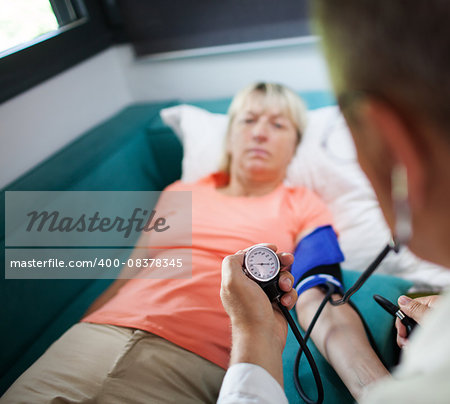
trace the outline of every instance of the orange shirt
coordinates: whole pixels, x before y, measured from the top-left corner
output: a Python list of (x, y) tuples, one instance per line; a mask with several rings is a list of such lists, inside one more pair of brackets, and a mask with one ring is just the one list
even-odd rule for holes
[(267, 242), (277, 245), (278, 251), (293, 252), (296, 238), (302, 231), (333, 223), (329, 211), (315, 194), (304, 188), (292, 188), (281, 185), (267, 195), (256, 197), (235, 197), (224, 195), (215, 189), (228, 181), (224, 174), (214, 174), (193, 184), (188, 184), (178, 181), (165, 189), (169, 191), (192, 191), (192, 277), (188, 279), (133, 279), (128, 281), (111, 300), (99, 309), (86, 317), (82, 321), (129, 327), (148, 331), (166, 339), (181, 347), (193, 352), (226, 369), (228, 365), (231, 341), (231, 332), (229, 319), (223, 308), (219, 295), (221, 278), (221, 263), (224, 257), (258, 243)]

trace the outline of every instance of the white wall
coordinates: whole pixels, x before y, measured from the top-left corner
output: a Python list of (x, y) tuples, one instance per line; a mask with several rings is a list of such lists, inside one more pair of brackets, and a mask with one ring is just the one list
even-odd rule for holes
[(0, 187), (4, 186), (43, 160), (93, 126), (113, 115), (133, 100), (117, 59), (118, 55), (115, 49), (110, 49), (64, 72), (20, 95), (0, 105)]
[(268, 49), (263, 49), (233, 53), (194, 57), (175, 60), (153, 60), (149, 58), (138, 62), (134, 59), (131, 47), (123, 46), (117, 49), (132, 94), (136, 101), (173, 99), (177, 98), (188, 99), (196, 99), (231, 96), (238, 90), (251, 82), (260, 80), (280, 82), (297, 90), (326, 89), (330, 88), (328, 73), (317, 42), (311, 42)]
[(152, 59), (136, 60), (129, 44), (109, 49), (24, 93), (0, 105), (0, 188), (12, 181), (90, 128), (111, 116), (128, 104), (134, 102), (174, 99), (198, 99), (230, 96), (249, 82), (260, 80), (282, 82), (296, 90), (329, 89), (329, 81), (324, 62), (316, 43), (306, 43), (267, 49), (166, 60), (156, 60)]

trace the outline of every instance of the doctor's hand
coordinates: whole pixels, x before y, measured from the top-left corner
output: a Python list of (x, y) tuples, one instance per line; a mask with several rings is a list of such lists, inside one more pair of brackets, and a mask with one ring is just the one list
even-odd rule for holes
[[(287, 333), (287, 325), (285, 320), (281, 313), (275, 305), (272, 305), (267, 296), (259, 285), (244, 274), (243, 269), (243, 263), (246, 250), (238, 252), (232, 256), (228, 256), (223, 260), (222, 267), (221, 299), (225, 309), (231, 319), (232, 325), (249, 332), (255, 331), (260, 332), (272, 332), (277, 335), (284, 345)], [(292, 254), (286, 253), (277, 254), (281, 264), (281, 269), (279, 281), (279, 286), (285, 293), (281, 299), (282, 304), (290, 310), (294, 306), (297, 299), (296, 291), (292, 288), (293, 282), (293, 277), (286, 269), (293, 263), (293, 258)], [(269, 244), (260, 244), (273, 249), (276, 253), (276, 246)]]
[[(419, 325), (423, 318), (430, 310), (436, 303), (439, 298), (439, 295), (432, 295), (430, 296), (426, 296), (413, 299), (406, 296), (401, 296), (398, 300), (398, 304), (401, 310), (408, 316), (415, 320)], [(397, 329), (397, 343), (400, 348), (404, 348), (408, 342), (406, 327), (397, 318), (395, 325)]]
[[(220, 293), (223, 305), (231, 320), (233, 341), (230, 365), (243, 362), (256, 364), (261, 366), (271, 373), (282, 386), (282, 370), (281, 355), (286, 342), (287, 330), (287, 323), (278, 308), (270, 302), (267, 296), (259, 285), (245, 275), (242, 268), (244, 259), (245, 251), (240, 251), (235, 254), (224, 259), (222, 265), (222, 281)], [(292, 288), (293, 282), (293, 276), (286, 270), (293, 262), (292, 254), (283, 253), (277, 254), (281, 264), (281, 271), (279, 279), (279, 287), (285, 292), (280, 302), (290, 310), (294, 306), (297, 299), (296, 291)], [(276, 252), (276, 246), (269, 244), (261, 244), (270, 248)]]

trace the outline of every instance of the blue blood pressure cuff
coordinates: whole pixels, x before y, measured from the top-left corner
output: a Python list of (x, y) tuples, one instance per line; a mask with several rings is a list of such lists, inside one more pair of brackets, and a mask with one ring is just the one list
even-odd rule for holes
[(344, 256), (339, 246), (336, 234), (330, 225), (319, 227), (301, 240), (297, 246), (294, 253), (294, 262), (291, 267), (291, 272), (294, 277), (294, 285), (299, 295), (306, 290), (316, 286), (323, 286), (327, 283), (334, 284), (338, 292), (343, 293), (342, 277), (340, 265), (340, 262), (344, 261)]

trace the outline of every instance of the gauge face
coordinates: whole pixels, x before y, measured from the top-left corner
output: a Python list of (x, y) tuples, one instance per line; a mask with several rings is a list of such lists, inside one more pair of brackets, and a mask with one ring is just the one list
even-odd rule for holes
[(280, 269), (280, 263), (278, 257), (270, 248), (261, 246), (255, 246), (246, 253), (244, 262), (245, 268), (249, 275), (259, 282), (266, 282), (276, 277)]

